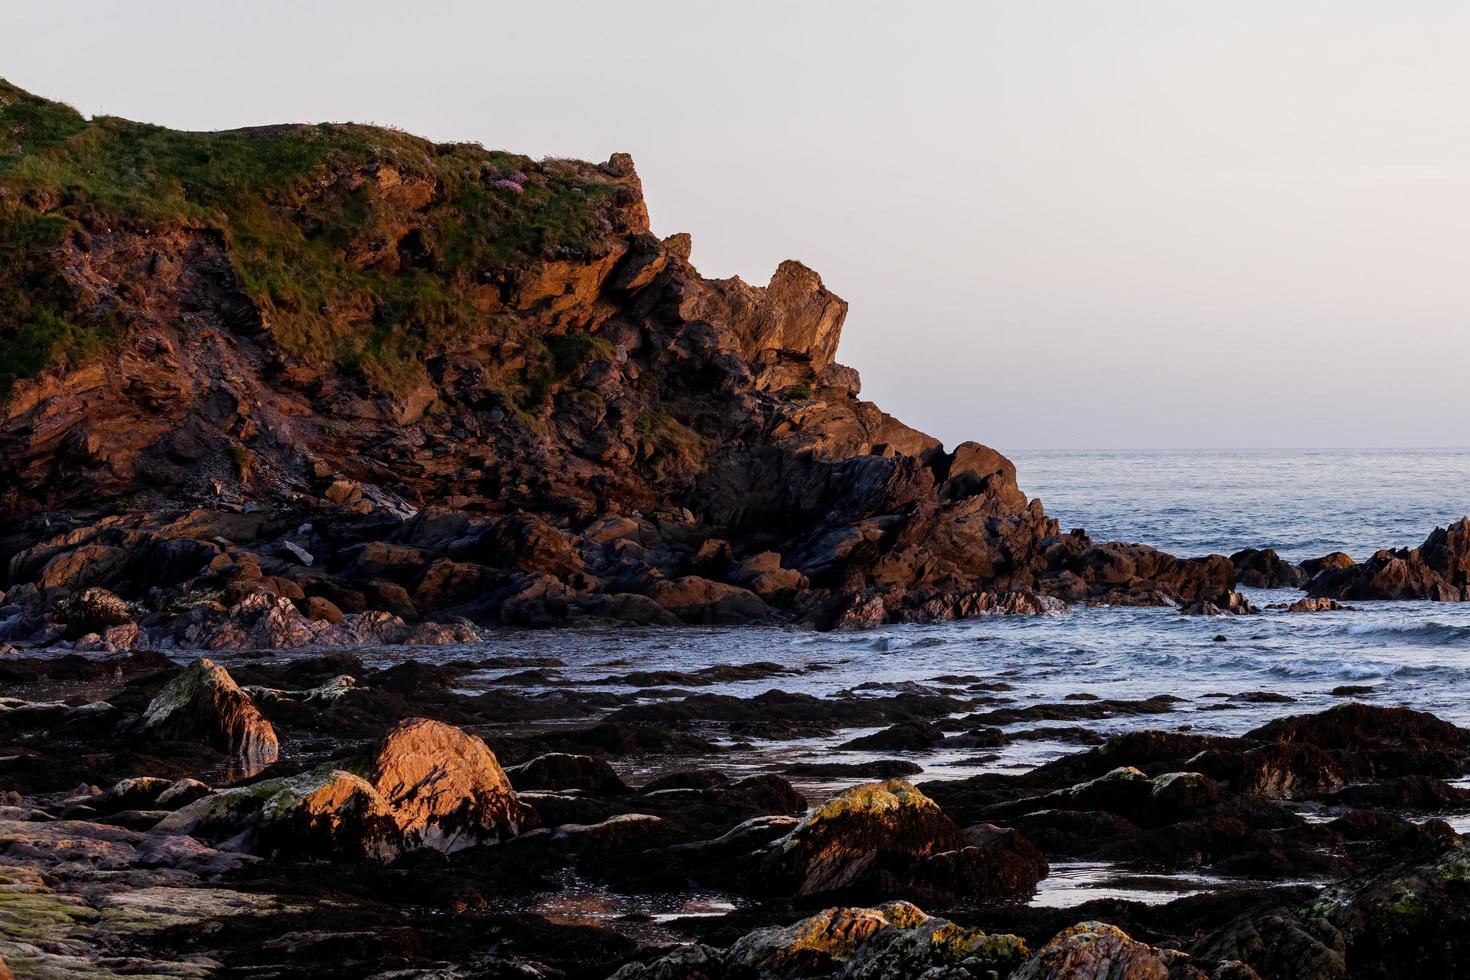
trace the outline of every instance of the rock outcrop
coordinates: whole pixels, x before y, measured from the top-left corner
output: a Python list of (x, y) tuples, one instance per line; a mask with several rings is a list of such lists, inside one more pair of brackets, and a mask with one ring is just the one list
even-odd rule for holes
[(1465, 601), (1470, 598), (1470, 518), (1463, 518), (1446, 528), (1435, 528), (1419, 547), (1379, 551), (1362, 563), (1346, 564), (1326, 556), (1306, 588), (1310, 597), (1346, 600), (1386, 599), (1391, 600), (1422, 599), (1441, 601)]
[(1229, 556), (1235, 571), (1235, 579), (1237, 584), (1253, 588), (1298, 588), (1306, 582), (1307, 574), (1300, 568), (1282, 559), (1275, 550), (1269, 549), (1244, 549)]
[(689, 236), (653, 237), (633, 162), (619, 153), (603, 164), (545, 161), (360, 126), (286, 126), (190, 135), (75, 112), (0, 83), (0, 114), (16, 152), (0, 162), (0, 242), (14, 258), (0, 274), (0, 303), (30, 318), (0, 341), (0, 641), (58, 643), (91, 613), (66, 612), (68, 598), (95, 587), (116, 596), (139, 629), (97, 643), (207, 649), (474, 640), (469, 624), (549, 625), (596, 618), (650, 624), (791, 621), (822, 627), (1054, 610), (1069, 602), (1224, 604), (1234, 572), (1228, 558), (1178, 559), (1140, 545), (1102, 544), (1061, 528), (1019, 490), (1014, 465), (993, 449), (968, 441), (951, 451), (859, 398), (858, 374), (835, 361), (847, 306), (800, 262), (782, 262), (766, 286), (703, 278), (691, 264)]

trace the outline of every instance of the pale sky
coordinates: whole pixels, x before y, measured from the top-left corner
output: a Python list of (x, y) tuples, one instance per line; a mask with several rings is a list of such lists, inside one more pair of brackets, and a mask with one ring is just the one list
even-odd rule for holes
[(81, 109), (193, 129), (321, 120), (386, 123), (439, 140), (468, 140), (529, 154), (604, 159), (613, 151), (631, 151), (643, 178), (656, 233), (692, 232), (700, 271), (764, 283), (782, 258), (802, 259), (852, 304), (839, 358), (862, 371), (867, 398), (951, 444), (970, 437), (1000, 448), (1467, 446), (1470, 437), (1470, 6), (1458, 0), (1201, 1), (1155, 0), (604, 2), (23, 2), (0, 5), (0, 76)]

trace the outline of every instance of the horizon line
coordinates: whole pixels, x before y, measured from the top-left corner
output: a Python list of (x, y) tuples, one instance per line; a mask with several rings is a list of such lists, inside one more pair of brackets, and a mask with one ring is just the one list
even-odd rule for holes
[(1470, 446), (1113, 446), (1109, 447), (1032, 447), (1007, 449), (1010, 453), (1034, 452), (1273, 452), (1470, 452)]

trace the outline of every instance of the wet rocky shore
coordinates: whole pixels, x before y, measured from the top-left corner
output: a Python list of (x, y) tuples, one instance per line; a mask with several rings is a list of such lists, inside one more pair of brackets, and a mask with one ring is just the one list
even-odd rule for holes
[[(1470, 732), (1420, 711), (1353, 702), (1306, 714), (1285, 713), (1236, 737), (1191, 732), (1178, 695), (1029, 702), (984, 671), (822, 693), (782, 690), (782, 680), (821, 667), (757, 661), (655, 673), (609, 669), (604, 677), (548, 686), (556, 660), (479, 649), (432, 665), (401, 649), (369, 666), (352, 651), (174, 660), (155, 652), (13, 655), (0, 662), (0, 950), (17, 976), (678, 977), (1305, 977), (1461, 975), (1470, 847), (1451, 826), (1470, 806)], [(991, 755), (1038, 730), (1073, 745), (1041, 765), (1004, 771), (949, 770), (943, 760)], [(1080, 868), (1112, 885), (1077, 903), (1056, 887)], [(842, 740), (841, 762), (791, 751), (817, 733)], [(751, 697), (699, 690), (734, 679), (764, 689)], [(1148, 724), (1110, 735), (1107, 719), (1142, 719)]]
[[(836, 360), (847, 304), (799, 261), (782, 262), (764, 287), (699, 274), (688, 234), (655, 237), (633, 160), (543, 160), (358, 125), (288, 125), (192, 134), (74, 111), (0, 81), (0, 125), (10, 144), (0, 169), (0, 305), (22, 317), (0, 340), (0, 950), (18, 977), (703, 978), (1314, 978), (1466, 975), (1470, 731), (1414, 708), (1433, 689), (1441, 716), (1470, 703), (1444, 664), (1413, 657), (1420, 681), (1377, 687), (1353, 664), (1316, 683), (1336, 648), (1310, 649), (1310, 668), (1251, 648), (1274, 630), (1308, 635), (1361, 601), (1470, 599), (1470, 520), (1433, 531), (1420, 547), (1288, 562), (1268, 548), (1189, 557), (1067, 529), (1022, 490), (1012, 461), (976, 441), (947, 447), (862, 399), (859, 373)], [(915, 643), (885, 667), (882, 636), (843, 666), (792, 652), (810, 637), (994, 617), (1038, 621), (1142, 609), (1209, 630), (1131, 661), (1099, 654), (1081, 629), (1037, 645), (970, 635), (932, 672)], [(593, 656), (572, 670), (552, 649), (605, 642), (591, 628), (648, 634), (643, 657)], [(1254, 664), (1251, 688), (1208, 686), (1226, 662)], [(762, 656), (731, 655), (781, 629), (796, 638)], [(568, 627), (510, 648), (507, 630)], [(1017, 686), (1017, 670), (1052, 677), (1045, 693)], [(1440, 650), (1460, 627), (1418, 623)], [(1096, 691), (1102, 661), (1130, 678)], [(1228, 731), (1205, 721), (1256, 712)]]

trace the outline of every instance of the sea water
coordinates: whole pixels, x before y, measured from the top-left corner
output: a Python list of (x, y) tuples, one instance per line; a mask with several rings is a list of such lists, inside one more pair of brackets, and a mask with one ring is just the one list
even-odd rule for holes
[[(715, 684), (697, 690), (748, 697), (773, 688), (827, 697), (880, 696), (910, 684), (940, 690), (942, 675), (976, 675), (1011, 686), (1004, 696), (1017, 706), (1063, 701), (1071, 694), (1134, 700), (1165, 693), (1184, 699), (1167, 715), (1123, 715), (1074, 723), (1103, 735), (1148, 726), (1237, 735), (1280, 715), (1317, 711), (1343, 701), (1343, 685), (1369, 689), (1354, 696), (1379, 704), (1409, 705), (1470, 726), (1470, 603), (1361, 601), (1350, 611), (1310, 614), (1268, 610), (1254, 616), (1194, 617), (1166, 607), (1077, 607), (1056, 616), (989, 616), (947, 624), (888, 626), (852, 634), (776, 628), (606, 628), (495, 633), (481, 653), (559, 657), (556, 685), (577, 685), (630, 671), (774, 661), (800, 672), (791, 677)], [(1292, 560), (1343, 549), (1360, 560), (1381, 547), (1416, 545), (1434, 528), (1470, 512), (1470, 451), (1171, 451), (1098, 453), (1016, 453), (1021, 484), (1068, 527), (1087, 527), (1096, 538), (1141, 541), (1183, 555), (1225, 553), (1249, 546), (1273, 547)], [(1042, 740), (1014, 742), (980, 768), (1014, 771), (1076, 749), (1077, 745)], [(788, 761), (794, 751), (845, 762), (832, 746), (854, 734), (850, 729), (827, 743), (759, 745), (757, 756)], [(1300, 597), (1297, 590), (1245, 590), (1260, 608)], [(934, 775), (964, 775), (977, 770), (959, 758), (934, 760)], [(459, 647), (433, 652), (419, 648), (412, 656), (459, 660), (471, 652)], [(472, 688), (513, 671), (485, 671), (465, 679)], [(1237, 697), (1263, 691), (1293, 700), (1267, 703)], [(383, 651), (384, 660), (400, 659), (403, 651)], [(638, 693), (615, 685), (597, 689)]]
[[(578, 686), (630, 671), (775, 661), (796, 671), (791, 676), (702, 686), (697, 691), (749, 697), (773, 688), (835, 698), (889, 695), (900, 689), (953, 692), (944, 675), (970, 675), (1010, 687), (994, 697), (1011, 706), (1068, 702), (1069, 696), (1138, 700), (1165, 693), (1180, 698), (1167, 713), (1112, 716), (1072, 722), (1025, 722), (1002, 726), (1013, 736), (1027, 728), (1078, 727), (1101, 736), (1148, 727), (1237, 736), (1279, 716), (1319, 711), (1350, 699), (1412, 707), (1470, 727), (1470, 603), (1354, 601), (1350, 611), (1298, 615), (1263, 607), (1300, 597), (1297, 590), (1245, 590), (1262, 614), (1230, 617), (1182, 616), (1173, 608), (1077, 607), (1055, 616), (990, 616), (954, 623), (890, 626), (851, 634), (775, 628), (603, 629), (498, 632), (480, 649), (413, 650), (411, 656), (455, 660), (487, 653), (559, 658), (551, 686)], [(1086, 527), (1096, 540), (1135, 540), (1186, 556), (1271, 546), (1293, 561), (1341, 550), (1361, 560), (1380, 548), (1418, 545), (1432, 529), (1470, 512), (1470, 451), (1171, 451), (1167, 452), (1015, 453), (1021, 486), (1067, 527)], [(1074, 738), (1018, 739), (1001, 749), (866, 753), (841, 749), (841, 743), (873, 728), (793, 741), (742, 741), (710, 732), (727, 750), (715, 764), (734, 773), (772, 771), (797, 762), (858, 762), (907, 756), (926, 770), (914, 780), (961, 778), (983, 772), (1018, 772), (1085, 747)], [(1080, 864), (1044, 885), (1038, 901), (1068, 904), (1105, 893), (1138, 898), (1139, 885), (1111, 883)], [(633, 783), (689, 760), (632, 758), (619, 763)], [(793, 781), (816, 800), (854, 781), (810, 779)], [(655, 700), (681, 696), (674, 692), (599, 684), (596, 688)], [(1153, 896), (1158, 901), (1215, 884), (1183, 880)], [(507, 669), (471, 673), (463, 682), (470, 690), (486, 688)], [(401, 649), (364, 657), (385, 663), (403, 658)], [(1465, 814), (1444, 814), (1458, 825), (1467, 825)]]

